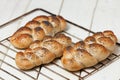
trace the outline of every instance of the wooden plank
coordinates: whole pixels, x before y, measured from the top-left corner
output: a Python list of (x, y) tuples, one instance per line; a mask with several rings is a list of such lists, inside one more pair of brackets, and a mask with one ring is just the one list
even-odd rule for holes
[(14, 9), (12, 13), (11, 18), (15, 18), (25, 13), (27, 10), (31, 0), (17, 0), (17, 4), (16, 2)]
[[(60, 14), (66, 18), (67, 19), (79, 25), (84, 26), (84, 27), (89, 29), (90, 27), (91, 22), (94, 9), (94, 8), (96, 4), (96, 0), (74, 0), (76, 1), (70, 0), (64, 0), (64, 3)], [(75, 33), (77, 34), (81, 34), (81, 37), (84, 38), (89, 35), (88, 34), (87, 32), (83, 30), (84, 31), (79, 32), (81, 33), (77, 32)]]
[(29, 7), (28, 6), (28, 10), (31, 10), (37, 8), (42, 8), (51, 12), (55, 14), (58, 14), (61, 4), (62, 0), (51, 0), (53, 1), (49, 0), (32, 0)]
[[(11, 15), (16, 3), (18, 2), (15, 0), (14, 1), (12, 0), (11, 1), (5, 0), (6, 1), (1, 1), (0, 6), (1, 4), (0, 11), (1, 11), (0, 14), (0, 24), (4, 23), (4, 22), (8, 21)], [(8, 4), (9, 1), (9, 6)]]
[[(0, 16), (1, 20), (0, 18), (0, 24), (2, 24), (9, 21), (10, 20), (19, 16), (24, 13), (25, 13), (26, 8), (29, 1), (30, 0), (23, 1), (25, 0), (15, 1), (13, 0), (9, 1), (11, 0), (6, 0), (6, 2), (4, 2), (4, 5), (1, 6), (4, 6), (6, 4), (6, 5), (5, 7), (2, 7), (0, 9), (1, 11)], [(16, 21), (18, 22), (13, 22), (15, 23), (11, 24), (4, 28), (0, 29), (0, 33), (5, 35), (0, 35), (0, 40), (5, 38), (6, 37), (11, 36), (9, 35), (17, 30), (17, 26), (18, 26), (20, 21)], [(9, 33), (5, 33), (8, 31), (9, 31)], [(9, 5), (7, 5), (7, 4), (9, 3)]]
[(14, 18), (24, 13), (28, 3), (29, 3), (29, 0), (19, 0), (21, 1), (17, 0), (6, 0), (4, 1), (5, 0), (1, 1), (0, 6), (1, 4), (0, 11), (1, 11), (0, 16), (0, 24), (4, 23), (12, 19), (13, 18)]
[(95, 31), (111, 30), (116, 34), (118, 38), (118, 42), (120, 42), (120, 35), (119, 37), (120, 33), (120, 0), (99, 0), (99, 2), (95, 13), (93, 22), (92, 26), (92, 30)]
[(116, 61), (115, 62), (108, 66), (107, 66), (98, 72), (94, 74), (91, 76), (90, 76), (86, 79), (84, 80), (92, 80), (96, 79), (101, 80), (119, 80), (120, 78), (120, 72), (119, 68), (120, 64), (120, 59)]

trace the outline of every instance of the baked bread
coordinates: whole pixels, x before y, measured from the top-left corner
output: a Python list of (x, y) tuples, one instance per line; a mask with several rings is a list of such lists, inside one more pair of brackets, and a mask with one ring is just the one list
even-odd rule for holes
[(53, 36), (57, 33), (61, 31), (65, 30), (66, 26), (66, 22), (64, 18), (60, 16), (47, 16), (41, 15), (43, 16), (38, 16), (33, 19), (34, 20), (27, 22), (29, 23), (26, 23), (24, 27), (19, 28), (9, 39), (13, 46), (19, 49), (21, 49), (28, 48), (31, 43), (36, 40), (44, 40), (42, 39), (46, 36)]
[(38, 40), (33, 42), (28, 49), (27, 49), (23, 52), (18, 52), (16, 55), (15, 59), (17, 66), (21, 69), (26, 70), (31, 69), (36, 66), (40, 66), (38, 65), (49, 63), (54, 60), (54, 59), (62, 56), (64, 48), (66, 48), (66, 47), (71, 45), (72, 42), (70, 37), (68, 37), (63, 34), (58, 34), (53, 37), (48, 36), (46, 37), (41, 41)]
[(96, 33), (91, 36), (87, 37), (84, 41), (80, 41), (76, 43), (72, 46), (67, 47), (64, 51), (63, 54), (63, 58), (62, 56), (61, 61), (64, 67), (65, 68), (70, 71), (75, 71), (80, 70), (84, 68), (90, 67), (95, 65), (99, 62), (105, 59), (114, 51), (117, 40), (117, 39), (113, 32), (109, 30), (105, 30), (107, 31), (101, 32)]

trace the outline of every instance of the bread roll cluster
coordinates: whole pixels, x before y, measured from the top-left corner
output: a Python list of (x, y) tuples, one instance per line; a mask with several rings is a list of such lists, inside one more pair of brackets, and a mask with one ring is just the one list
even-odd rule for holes
[(92, 35), (93, 36), (88, 36), (85, 40), (81, 41), (78, 42), (73, 45), (72, 44), (71, 38), (63, 34), (59, 34), (55, 35), (57, 33), (61, 31), (65, 30), (66, 26), (66, 22), (64, 18), (60, 16), (45, 16), (41, 15), (43, 16), (38, 16), (33, 19), (33, 20), (26, 23), (24, 27), (19, 28), (9, 39), (12, 45), (17, 48), (20, 49), (26, 49), (22, 52), (17, 52), (15, 59), (17, 66), (21, 69), (26, 70), (31, 69), (42, 64), (50, 63), (52, 61), (56, 58), (61, 57), (62, 55), (61, 61), (63, 65), (64, 68), (70, 71), (75, 71), (80, 70), (84, 68), (90, 67), (95, 65), (99, 62), (105, 59), (114, 51), (117, 40), (117, 39), (113, 32), (109, 30), (107, 30), (103, 32), (98, 32)]
[(61, 59), (62, 65), (63, 63), (64, 68), (70, 71), (75, 71), (80, 70), (84, 68), (90, 67), (95, 65), (99, 62), (105, 59), (112, 53), (115, 48), (115, 47), (117, 40), (117, 39), (113, 32), (109, 30), (105, 30), (107, 31), (101, 32), (96, 33), (91, 36), (87, 37), (84, 41), (80, 41), (76, 43), (72, 46), (67, 47), (64, 51), (63, 53), (63, 57)]
[(25, 70), (31, 69), (42, 64), (50, 63), (52, 61), (56, 58), (61, 57), (65, 48), (68, 46), (70, 46), (72, 42), (70, 37), (68, 37), (63, 34), (58, 34), (53, 37), (48, 36), (43, 39), (42, 41), (38, 40), (33, 42), (28, 49), (27, 49), (23, 52), (19, 52), (16, 54), (16, 58), (15, 59), (17, 65), (20, 69)]
[(44, 40), (42, 39), (46, 36), (53, 36), (57, 33), (61, 31), (65, 30), (66, 26), (66, 22), (64, 18), (60, 16), (46, 16), (43, 15), (35, 17), (32, 21), (29, 21), (29, 22), (25, 24), (26, 25), (22, 27), (17, 30), (9, 39), (13, 46), (19, 49), (23, 49), (28, 48), (31, 43), (37, 40)]

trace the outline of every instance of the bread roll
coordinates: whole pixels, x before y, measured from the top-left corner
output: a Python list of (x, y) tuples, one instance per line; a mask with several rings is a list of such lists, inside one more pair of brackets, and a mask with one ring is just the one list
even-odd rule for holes
[(99, 62), (105, 59), (114, 51), (117, 40), (117, 39), (113, 32), (109, 30), (105, 30), (107, 31), (101, 32), (96, 33), (91, 36), (88, 36), (84, 41), (80, 41), (76, 43), (72, 46), (67, 47), (63, 52), (63, 57), (61, 59), (62, 65), (63, 63), (64, 68), (70, 71), (76, 71), (80, 70), (84, 68), (90, 67), (95, 65)]
[(23, 49), (28, 48), (31, 43), (36, 40), (44, 40), (42, 39), (46, 36), (53, 36), (57, 33), (61, 31), (65, 30), (66, 26), (66, 22), (64, 18), (60, 16), (47, 16), (41, 15), (43, 16), (38, 16), (33, 19), (34, 20), (27, 22), (29, 23), (26, 23), (24, 27), (19, 28), (9, 39), (12, 45), (17, 48), (19, 49)]
[(26, 70), (34, 68), (36, 66), (38, 66), (42, 64), (46, 64), (51, 62), (52, 61), (56, 58), (61, 57), (63, 53), (63, 51), (66, 47), (71, 45), (72, 42), (70, 37), (68, 37), (63, 34), (58, 34), (53, 37), (49, 37), (51, 36), (46, 37), (41, 41), (38, 40), (33, 42), (28, 49), (27, 49), (23, 52), (18, 52), (16, 55), (16, 56), (15, 60), (18, 67), (23, 70)]

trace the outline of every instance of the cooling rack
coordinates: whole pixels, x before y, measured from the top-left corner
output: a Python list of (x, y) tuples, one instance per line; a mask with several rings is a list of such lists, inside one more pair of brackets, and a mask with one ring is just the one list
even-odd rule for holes
[[(16, 49), (10, 44), (9, 39), (10, 35), (12, 35), (15, 31), (26, 23), (31, 20), (35, 17), (39, 15), (56, 15), (50, 12), (40, 8), (36, 8), (36, 9), (30, 11), (16, 18), (9, 21), (4, 24), (0, 25), (0, 30), (2, 31), (4, 28), (3, 37), (0, 37), (0, 79), (3, 80), (9, 79), (10, 80), (57, 80), (83, 80), (88, 77), (94, 73), (98, 72), (100, 70), (106, 66), (113, 62), (117, 59), (119, 58), (120, 54), (120, 47), (119, 49), (120, 43), (117, 43), (116, 50), (108, 58), (94, 66), (89, 68), (83, 69), (79, 71), (75, 72), (71, 72), (64, 69), (61, 64), (60, 59), (56, 59), (52, 62), (50, 64), (42, 65), (31, 70), (27, 71), (23, 71), (17, 68), (16, 64), (15, 63), (15, 56), (17, 51), (21, 51)], [(84, 39), (84, 38), (88, 36), (89, 33), (93, 34), (96, 33), (92, 31), (74, 23), (66, 19), (68, 28), (66, 31), (62, 32), (63, 33), (72, 38), (73, 43)], [(84, 34), (85, 35), (81, 37), (82, 34)], [(12, 29), (13, 27), (14, 29), (14, 30)]]

